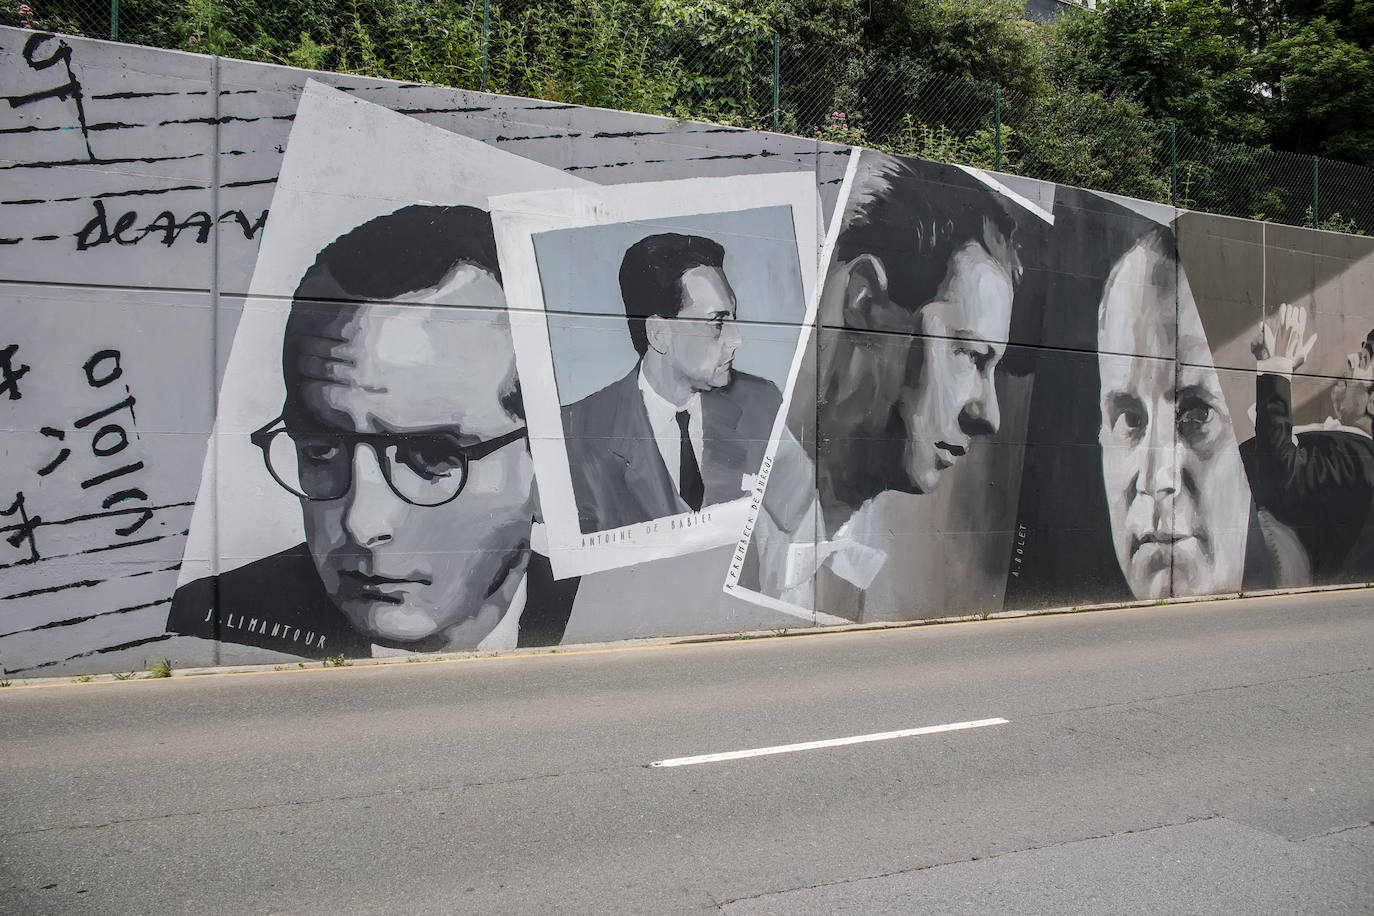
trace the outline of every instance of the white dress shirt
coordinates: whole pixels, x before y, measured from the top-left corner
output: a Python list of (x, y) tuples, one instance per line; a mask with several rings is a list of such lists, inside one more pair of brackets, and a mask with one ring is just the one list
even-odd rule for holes
[(675, 406), (656, 392), (646, 378), (642, 366), (638, 374), (638, 385), (654, 436), (657, 447), (677, 491), (681, 493), (681, 431), (676, 418), (678, 412), (685, 410), (689, 413), (688, 433), (699, 468), (703, 468), (703, 424), (700, 392), (694, 392), (685, 405)]
[(863, 542), (877, 539), (870, 523), (873, 501), (869, 499), (829, 539), (819, 534), (823, 529), (818, 498), (812, 502), (804, 519), (804, 524), (785, 545), (779, 570), (772, 570), (772, 585), (781, 601), (814, 610), (814, 577), (822, 567), (827, 567), (838, 576), (864, 591), (870, 588), (888, 558), (887, 551)]

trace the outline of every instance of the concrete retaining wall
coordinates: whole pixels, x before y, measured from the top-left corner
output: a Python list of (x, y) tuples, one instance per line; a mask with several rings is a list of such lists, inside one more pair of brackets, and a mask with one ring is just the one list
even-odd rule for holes
[(1369, 439), (1374, 240), (1200, 214), (1019, 178), (790, 137), (604, 110), (285, 68), (0, 28), (4, 154), (0, 169), (0, 667), (17, 674), (127, 670), (163, 656), (188, 665), (489, 648), (872, 621), (1374, 579), (1374, 443)]

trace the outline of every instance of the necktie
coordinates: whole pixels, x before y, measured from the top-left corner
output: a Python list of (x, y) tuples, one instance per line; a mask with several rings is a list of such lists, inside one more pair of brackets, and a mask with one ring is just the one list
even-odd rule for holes
[(689, 412), (684, 410), (677, 413), (676, 418), (681, 434), (679, 489), (682, 498), (695, 512), (700, 510), (704, 496), (704, 484), (689, 432)]

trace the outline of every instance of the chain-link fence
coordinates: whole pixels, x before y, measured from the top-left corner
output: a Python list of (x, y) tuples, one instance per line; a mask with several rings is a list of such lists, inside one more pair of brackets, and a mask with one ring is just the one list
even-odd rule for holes
[(0, 0), (0, 20), (6, 24), (242, 58), (769, 129), (977, 166), (1228, 215), (1374, 234), (1374, 170), (1347, 163), (1189, 136), (1153, 118), (1128, 98), (1043, 88), (1031, 92), (925, 69), (896, 49), (870, 48), (842, 22), (817, 32), (813, 23), (783, 23), (712, 0), (291, 0)]

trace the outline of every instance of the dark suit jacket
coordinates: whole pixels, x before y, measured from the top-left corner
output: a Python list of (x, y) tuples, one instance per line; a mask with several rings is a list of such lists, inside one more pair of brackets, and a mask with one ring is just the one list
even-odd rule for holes
[[(358, 632), (333, 603), (320, 580), (305, 543), (221, 575), (202, 578), (176, 589), (166, 627), (168, 632), (269, 649), (319, 660), (341, 654), (352, 658), (371, 657), (373, 644), (386, 642)], [(579, 582), (576, 578), (554, 581), (548, 558), (532, 552), (527, 570), (527, 600), (519, 624), (518, 646), (556, 645), (562, 639)], [(412, 651), (443, 651), (442, 639), (394, 645)]]
[[(581, 532), (591, 533), (689, 512), (679, 496), (658, 449), (638, 385), (639, 364), (622, 379), (563, 409), (563, 424)], [(704, 485), (703, 507), (745, 496), (741, 483), (743, 474), (757, 474), (782, 396), (770, 381), (734, 370), (730, 384), (702, 393), (703, 449), (701, 468)]]
[(1309, 553), (1314, 578), (1320, 582), (1366, 581), (1374, 571), (1374, 439), (1357, 434), (1338, 430), (1301, 432), (1294, 443), (1291, 416), (1291, 382), (1280, 375), (1260, 374), (1257, 381), (1256, 437), (1240, 446), (1255, 502), (1293, 529)]

